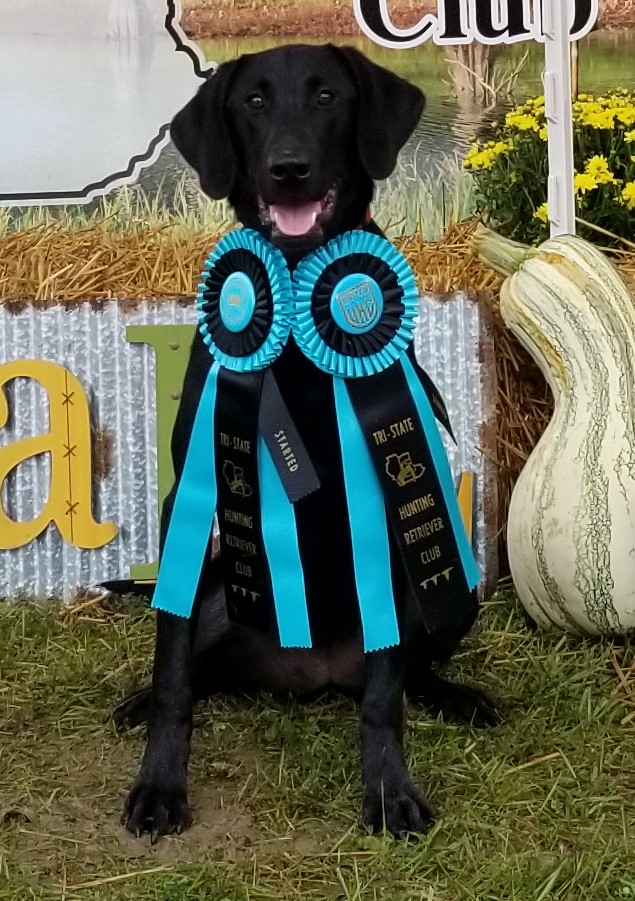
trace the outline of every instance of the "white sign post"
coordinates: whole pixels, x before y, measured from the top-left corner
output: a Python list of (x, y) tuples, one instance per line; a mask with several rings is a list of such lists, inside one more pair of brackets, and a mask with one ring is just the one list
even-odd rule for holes
[(544, 76), (545, 110), (548, 127), (548, 148), (549, 166), (548, 189), (548, 212), (552, 237), (564, 234), (576, 234), (576, 217), (574, 187), (574, 157), (572, 91), (570, 60), (570, 25), (573, 13), (573, 0), (544, 0), (543, 24), (545, 31), (545, 69)]

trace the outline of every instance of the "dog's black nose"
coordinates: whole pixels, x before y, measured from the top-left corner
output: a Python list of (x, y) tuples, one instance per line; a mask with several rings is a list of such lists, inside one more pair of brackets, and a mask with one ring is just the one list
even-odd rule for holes
[(311, 173), (311, 168), (309, 160), (298, 155), (271, 161), (269, 164), (269, 174), (273, 180), (280, 183), (285, 182), (299, 182), (306, 181), (309, 177)]

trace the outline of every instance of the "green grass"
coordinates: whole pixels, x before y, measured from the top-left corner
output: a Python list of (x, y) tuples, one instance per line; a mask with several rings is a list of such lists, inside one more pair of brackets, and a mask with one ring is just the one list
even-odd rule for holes
[(422, 164), (419, 155), (415, 152), (407, 162), (400, 160), (395, 171), (388, 181), (382, 183), (378, 186), (372, 208), (376, 220), (389, 237), (396, 237), (400, 234), (419, 234), (426, 240), (438, 240), (444, 235), (451, 224), (464, 221), (473, 217), (477, 211), (474, 179), (460, 167), (460, 160), (448, 159), (433, 175), (418, 170)]
[(505, 702), (506, 724), (485, 734), (435, 719), (411, 707), (406, 746), (412, 772), (441, 814), (437, 825), (421, 840), (398, 845), (388, 837), (364, 837), (357, 828), (361, 791), (357, 743), (357, 711), (349, 700), (324, 701), (305, 706), (289, 701), (216, 699), (198, 709), (189, 788), (197, 822), (183, 837), (163, 840), (154, 848), (129, 836), (118, 824), (119, 811), (142, 754), (143, 735), (115, 736), (108, 717), (113, 705), (148, 672), (153, 632), (151, 615), (138, 605), (63, 618), (55, 607), (17, 606), (0, 612), (0, 900), (115, 901), (246, 901), (258, 899), (389, 899), (393, 901), (587, 901), (635, 899), (635, 712), (612, 666), (613, 654), (626, 666), (633, 662), (630, 648), (529, 633), (511, 598), (502, 596), (485, 610), (479, 633), (456, 662), (459, 677), (483, 682)]

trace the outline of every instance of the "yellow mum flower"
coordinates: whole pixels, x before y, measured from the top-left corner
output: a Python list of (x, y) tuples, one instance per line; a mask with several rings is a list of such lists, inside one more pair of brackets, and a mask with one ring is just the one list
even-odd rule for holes
[(541, 206), (537, 208), (533, 217), (545, 223), (549, 222), (548, 207), (547, 201), (541, 205)]
[(483, 170), (487, 170), (491, 169), (497, 157), (492, 148), (487, 148), (482, 152), (480, 160), (480, 168)]
[(621, 193), (622, 202), (626, 205), (629, 210), (635, 210), (635, 181), (628, 182)]
[(546, 125), (542, 127), (541, 127), (539, 132), (539, 136), (542, 141), (547, 141), (548, 139), (548, 129)]
[(597, 188), (598, 184), (593, 176), (587, 173), (576, 173), (574, 179), (574, 188), (576, 194), (584, 194)]
[(463, 162), (463, 167), (468, 170), (477, 170), (482, 168), (482, 162), (483, 152), (477, 147), (472, 149), (465, 158)]
[(582, 124), (588, 125), (597, 130), (609, 130), (613, 128), (615, 124), (615, 114), (609, 110), (599, 110), (593, 109), (584, 112), (581, 118)]
[(470, 148), (467, 153), (464, 159), (463, 164), (464, 168), (468, 169), (472, 168), (474, 160), (480, 155), (480, 147), (477, 141)]
[(626, 107), (620, 107), (616, 109), (616, 116), (618, 121), (624, 125), (631, 126), (635, 123), (635, 107), (631, 106)]
[(532, 111), (534, 115), (539, 116), (539, 117), (545, 114), (545, 99), (544, 94), (540, 96), (527, 102), (528, 111)]
[(624, 133), (624, 136), (626, 143), (635, 143), (635, 129)]
[(509, 149), (508, 142), (498, 141), (491, 141), (482, 146), (477, 143), (470, 148), (463, 162), (463, 167), (469, 170), (487, 170), (491, 169), (495, 161)]
[(613, 184), (617, 182), (609, 167), (608, 160), (602, 155), (597, 155), (588, 160), (585, 169), (586, 174), (592, 177), (596, 185), (607, 184)]
[(534, 115), (516, 110), (506, 114), (505, 124), (510, 128), (514, 128), (520, 131), (539, 131), (540, 126)]
[(574, 122), (597, 129), (613, 129), (617, 123), (628, 127), (635, 124), (635, 102), (632, 92), (624, 90), (619, 90), (606, 97), (596, 97), (586, 94), (580, 94), (574, 105)]

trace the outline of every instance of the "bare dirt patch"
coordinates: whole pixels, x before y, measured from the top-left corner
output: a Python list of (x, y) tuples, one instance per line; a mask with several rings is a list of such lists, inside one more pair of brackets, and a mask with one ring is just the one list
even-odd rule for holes
[[(138, 840), (118, 824), (126, 785), (129, 786), (137, 762), (136, 743), (127, 738), (102, 748), (98, 760), (76, 755), (60, 759), (55, 767), (58, 775), (56, 790), (50, 798), (31, 797), (28, 807), (13, 826), (17, 833), (14, 854), (24, 870), (47, 876), (54, 882), (61, 881), (63, 874), (79, 880), (104, 867), (104, 860), (120, 866), (124, 864), (140, 869), (177, 863), (181, 865), (220, 856), (227, 862), (243, 863), (250, 858), (252, 848), (265, 839), (239, 794), (244, 781), (243, 766), (228, 763), (216, 777), (194, 775), (191, 787), (195, 818), (194, 825), (183, 836), (166, 838), (152, 847), (148, 837)], [(122, 759), (126, 762), (127, 780), (122, 782)]]

